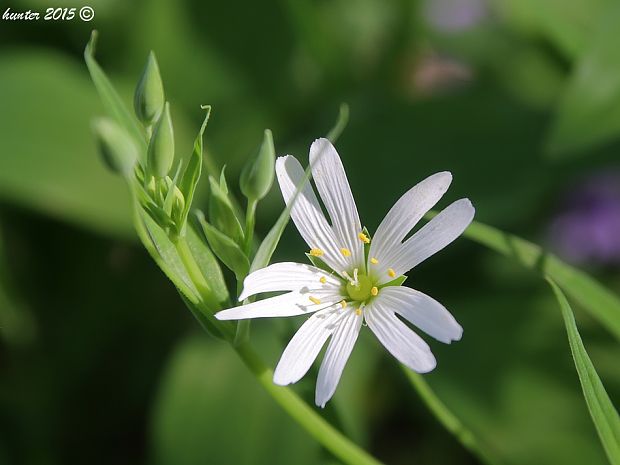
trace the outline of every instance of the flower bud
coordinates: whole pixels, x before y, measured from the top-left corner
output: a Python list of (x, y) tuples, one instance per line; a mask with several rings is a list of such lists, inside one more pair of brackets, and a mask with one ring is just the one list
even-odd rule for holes
[(137, 161), (139, 152), (135, 143), (126, 131), (115, 122), (108, 118), (97, 118), (92, 122), (92, 127), (102, 159), (111, 171), (127, 176), (130, 175)]
[(154, 128), (148, 148), (148, 171), (154, 175), (160, 177), (166, 176), (170, 170), (172, 166), (174, 158), (174, 139), (173, 128), (170, 113), (169, 104), (167, 101), (159, 118)]
[(134, 95), (134, 108), (138, 119), (146, 125), (150, 125), (154, 123), (161, 112), (165, 101), (163, 86), (155, 54), (151, 51), (149, 55), (144, 69)]
[(268, 128), (264, 133), (263, 141), (257, 155), (247, 163), (242, 172), (240, 179), (240, 188), (242, 192), (248, 199), (259, 200), (263, 198), (269, 191), (273, 183), (274, 176), (275, 151), (271, 132)]

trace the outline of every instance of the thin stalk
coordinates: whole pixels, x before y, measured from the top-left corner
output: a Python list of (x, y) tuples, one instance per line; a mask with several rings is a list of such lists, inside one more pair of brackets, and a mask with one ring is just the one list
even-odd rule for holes
[(448, 408), (438, 397), (421, 375), (403, 367), (404, 372), (426, 405), (447, 430), (456, 437), (459, 442), (467, 449), (482, 460), (485, 464), (497, 464), (498, 462), (494, 457), (490, 456), (478, 442), (475, 436)]
[(210, 311), (212, 312), (218, 308), (218, 302), (213, 298), (213, 294), (198, 265), (195, 260), (191, 250), (185, 237), (179, 236), (174, 243), (178, 253), (187, 271), (190, 278), (197, 288), (202, 299)]
[(256, 199), (248, 199), (246, 215), (245, 238), (244, 251), (246, 255), (249, 258), (252, 251), (252, 246), (254, 238), (255, 219), (256, 207), (258, 203)]
[(381, 463), (347, 438), (324, 419), (289, 388), (273, 384), (273, 371), (268, 369), (249, 344), (245, 343), (234, 348), (246, 366), (254, 375), (262, 386), (287, 413), (312, 436), (336, 457), (345, 463), (353, 465), (380, 465)]

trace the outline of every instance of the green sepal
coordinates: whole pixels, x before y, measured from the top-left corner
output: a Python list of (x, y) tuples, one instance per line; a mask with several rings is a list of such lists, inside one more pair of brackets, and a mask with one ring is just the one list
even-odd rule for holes
[(130, 176), (133, 171), (139, 156), (139, 150), (137, 145), (128, 132), (110, 118), (103, 117), (93, 120), (92, 127), (100, 153), (105, 164), (112, 171), (126, 177)]
[(197, 212), (196, 215), (209, 244), (215, 254), (235, 275), (237, 279), (242, 279), (248, 274), (250, 265), (249, 261), (247, 257), (236, 242), (206, 221), (202, 212)]
[(164, 106), (165, 99), (163, 85), (157, 61), (154, 52), (150, 51), (142, 74), (135, 91), (134, 98), (134, 108), (136, 115), (140, 121), (148, 127), (156, 121)]
[(408, 277), (404, 275), (402, 275), (384, 284), (379, 286), (379, 288), (382, 288), (392, 286), (401, 286), (406, 281)]
[(170, 112), (170, 107), (167, 101), (159, 118), (154, 128), (148, 148), (148, 152), (147, 171), (153, 175), (161, 178), (166, 176), (169, 172), (172, 166), (174, 159), (174, 134)]
[(217, 229), (238, 244), (243, 244), (244, 236), (243, 230), (240, 222), (236, 215), (231, 201), (227, 192), (227, 187), (224, 191), (219, 183), (210, 175), (209, 180), (211, 190), (211, 194), (209, 200), (209, 217), (212, 224)]
[(310, 255), (311, 254), (307, 253), (305, 254), (312, 264), (316, 267), (329, 273), (334, 273), (334, 269), (333, 271), (323, 260), (318, 257)]
[(267, 194), (273, 185), (275, 169), (275, 150), (271, 130), (265, 129), (262, 143), (255, 157), (249, 160), (242, 171), (239, 184), (242, 193), (250, 200), (260, 200)]
[(179, 188), (184, 197), (184, 207), (180, 212), (179, 216), (175, 220), (179, 228), (179, 233), (183, 236), (185, 229), (187, 219), (193, 200), (194, 194), (202, 172), (203, 154), (203, 135), (210, 117), (211, 108), (209, 105), (200, 107), (206, 111), (204, 119), (198, 134), (195, 139), (192, 153), (188, 161), (183, 175), (179, 184)]

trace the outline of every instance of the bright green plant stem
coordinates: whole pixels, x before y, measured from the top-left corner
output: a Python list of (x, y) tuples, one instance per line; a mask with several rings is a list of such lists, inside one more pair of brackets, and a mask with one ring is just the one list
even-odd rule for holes
[(492, 465), (501, 463), (496, 458), (492, 457), (488, 450), (488, 446), (483, 446), (478, 439), (460, 420), (457, 416), (453, 414), (434, 392), (422, 376), (403, 366), (403, 370), (410, 382), (417, 391), (421, 398), (438, 420), (448, 431), (454, 435), (461, 444), (473, 454), (480, 458), (482, 462)]
[(245, 245), (244, 250), (247, 256), (249, 257), (251, 253), (254, 238), (255, 218), (257, 203), (258, 203), (256, 199), (249, 199), (248, 202), (246, 215), (245, 238)]
[(273, 372), (265, 366), (250, 345), (246, 343), (235, 347), (236, 351), (244, 363), (264, 388), (281, 407), (299, 424), (310, 434), (336, 457), (345, 463), (353, 465), (377, 465), (381, 463), (353, 443), (318, 414), (290, 389), (273, 384)]

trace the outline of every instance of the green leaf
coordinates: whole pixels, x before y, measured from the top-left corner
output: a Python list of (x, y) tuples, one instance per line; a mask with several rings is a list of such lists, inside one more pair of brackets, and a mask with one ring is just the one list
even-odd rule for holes
[(248, 259), (237, 243), (214, 227), (207, 222), (201, 212), (197, 212), (197, 217), (204, 233), (213, 251), (222, 262), (230, 269), (234, 272), (238, 280), (243, 279), (248, 273), (250, 265)]
[(91, 81), (80, 65), (69, 56), (49, 49), (45, 50), (25, 49), (12, 51), (7, 48), (0, 55), (0, 126), (3, 132), (0, 141), (0, 197), (3, 203), (17, 205), (97, 232), (125, 238), (134, 238), (132, 222), (131, 200), (122, 178), (107, 171), (98, 155), (90, 124), (100, 103)]
[(228, 194), (211, 175), (209, 181), (211, 189), (209, 201), (209, 218), (212, 224), (221, 232), (226, 235), (238, 244), (242, 244), (244, 236), (242, 227), (237, 217), (233, 206)]
[(574, 299), (620, 341), (620, 299), (615, 295), (585, 273), (563, 262), (553, 255), (534, 244), (518, 237), (501, 231), (490, 226), (474, 221), (464, 233), (465, 236), (515, 260), (526, 268), (536, 270), (550, 277), (562, 287)]
[(547, 0), (540, 2), (533, 0), (493, 0), (493, 5), (510, 25), (533, 37), (544, 36), (554, 43), (559, 50), (569, 58), (579, 57), (587, 45), (590, 37), (596, 30), (601, 13), (606, 5), (610, 4), (610, 0)]
[(556, 118), (550, 130), (547, 142), (547, 149), (550, 155), (557, 156), (581, 152), (590, 147), (616, 138), (620, 131), (620, 56), (617, 45), (617, 26), (620, 21), (620, 5), (614, 3), (601, 18), (600, 22), (592, 32), (588, 46), (585, 51), (579, 58), (559, 103)]
[(586, 403), (599, 436), (609, 460), (612, 465), (620, 465), (620, 418), (607, 393), (586, 351), (576, 325), (573, 312), (563, 292), (551, 278), (547, 279), (559, 303), (567, 332), (572, 355), (574, 360)]
[(187, 217), (191, 208), (195, 191), (202, 172), (203, 146), (203, 135), (207, 125), (211, 111), (211, 106), (201, 106), (206, 112), (203, 122), (194, 143), (193, 151), (189, 159), (179, 186), (180, 189), (185, 198), (185, 207), (182, 212), (181, 216), (178, 220), (178, 224), (183, 232), (187, 219)]
[(94, 56), (98, 32), (93, 30), (89, 41), (84, 52), (84, 57), (93, 82), (106, 109), (109, 113), (117, 122), (122, 127), (127, 130), (144, 151), (147, 147), (144, 133), (137, 120), (127, 108), (112, 84), (95, 59)]
[[(319, 446), (274, 403), (239, 362), (235, 353), (223, 345), (202, 337), (195, 336), (181, 341), (172, 353), (163, 373), (154, 404), (152, 439), (153, 463), (158, 465), (229, 464), (248, 465), (266, 463), (273, 465), (308, 465), (323, 463)], [(271, 338), (258, 336), (254, 339), (267, 340)]]

